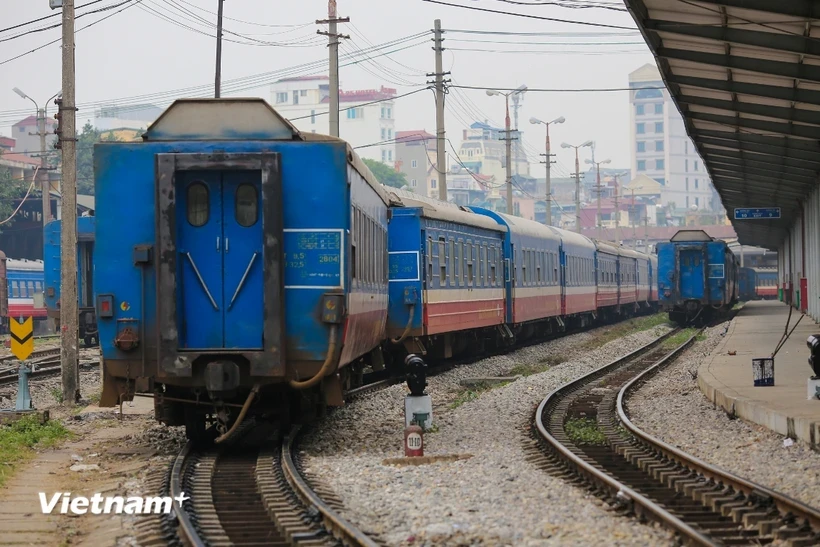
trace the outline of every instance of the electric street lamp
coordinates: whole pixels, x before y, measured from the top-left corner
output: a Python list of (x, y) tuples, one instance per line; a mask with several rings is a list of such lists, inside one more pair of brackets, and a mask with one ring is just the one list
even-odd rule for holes
[(576, 232), (581, 233), (580, 199), (580, 170), (578, 152), (578, 148), (592, 146), (593, 141), (589, 140), (579, 145), (571, 145), (565, 142), (561, 144), (562, 148), (575, 148), (576, 186), (575, 200), (576, 210)]
[(522, 85), (514, 90), (507, 93), (503, 93), (495, 90), (486, 90), (487, 96), (504, 96), (506, 106), (505, 129), (506, 153), (506, 173), (507, 195), (507, 214), (513, 215), (512, 171), (511, 140), (511, 127), (509, 109), (509, 96), (522, 93), (527, 90), (527, 85)]
[(35, 106), (37, 114), (37, 120), (38, 134), (40, 138), (40, 170), (37, 175), (40, 177), (42, 196), (42, 213), (44, 226), (48, 222), (50, 215), (50, 197), (48, 177), (45, 171), (46, 153), (46, 122), (48, 103), (56, 97), (63, 93), (60, 91), (47, 100), (45, 104), (45, 108), (41, 109), (35, 100), (16, 87), (12, 90), (22, 98), (30, 100)]
[(552, 225), (551, 196), (551, 154), (549, 130), (549, 126), (552, 124), (560, 124), (565, 122), (565, 118), (562, 116), (549, 122), (545, 122), (533, 117), (530, 118), (530, 124), (542, 124), (546, 126), (546, 182), (546, 225)]
[(597, 162), (587, 159), (584, 163), (596, 165), (596, 177), (597, 209), (596, 213), (597, 219), (596, 223), (597, 229), (597, 236), (600, 241), (602, 237), (601, 203), (601, 195), (602, 191), (601, 187), (600, 170), (600, 164), (608, 164), (612, 161), (608, 159)]

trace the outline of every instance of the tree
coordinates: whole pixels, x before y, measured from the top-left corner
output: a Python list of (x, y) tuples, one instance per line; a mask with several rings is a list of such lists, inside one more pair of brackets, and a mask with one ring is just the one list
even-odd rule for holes
[[(24, 181), (16, 180), (12, 177), (12, 173), (10, 168), (0, 165), (0, 223), (10, 217), (17, 206), (19, 200), (24, 197), (30, 184)], [(15, 221), (13, 218), (0, 226), (0, 233), (5, 229), (9, 228)], [(0, 150), (0, 157), (2, 153)]]
[(364, 158), (363, 161), (368, 167), (379, 182), (386, 186), (401, 188), (407, 185), (406, 174), (396, 171), (385, 164), (374, 160)]
[(94, 180), (93, 147), (95, 143), (100, 141), (100, 131), (94, 128), (88, 121), (83, 127), (82, 131), (78, 137), (77, 144), (77, 193), (94, 195)]

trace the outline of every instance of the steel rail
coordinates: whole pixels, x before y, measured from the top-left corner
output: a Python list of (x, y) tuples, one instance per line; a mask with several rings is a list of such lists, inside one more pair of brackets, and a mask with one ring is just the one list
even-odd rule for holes
[(368, 547), (379, 547), (379, 544), (375, 542), (360, 530), (336, 512), (316, 494), (303, 478), (299, 472), (293, 458), (293, 451), (296, 439), (300, 430), (300, 426), (295, 426), (282, 444), (281, 460), (284, 473), (288, 482), (295, 492), (306, 506), (316, 509), (321, 515), (325, 528), (346, 545)]
[[(674, 329), (629, 354), (591, 372), (556, 389), (544, 398), (537, 409), (535, 422), (540, 435), (555, 451), (563, 459), (568, 462), (599, 487), (609, 491), (614, 498), (628, 498), (635, 511), (660, 522), (698, 545), (712, 546), (717, 545), (712, 539), (692, 527), (656, 503), (590, 464), (575, 454), (551, 435), (543, 421), (543, 416), (548, 405), (552, 405), (566, 394), (614, 370), (651, 349), (681, 329)], [(682, 345), (662, 359), (662, 361), (671, 359), (691, 343), (697, 335), (694, 335)]]
[[(49, 366), (42, 368), (38, 368), (29, 373), (29, 378), (36, 378), (42, 376), (47, 376), (60, 373), (61, 369), (59, 361), (46, 363), (51, 366)], [(19, 376), (16, 368), (0, 371), (0, 386), (16, 382)], [(80, 369), (88, 369), (99, 365), (99, 360), (80, 364)]]
[(206, 546), (189, 515), (177, 498), (182, 499), (181, 495), (184, 494), (183, 485), (183, 474), (186, 461), (191, 453), (193, 445), (192, 441), (188, 441), (176, 457), (171, 472), (169, 489), (173, 502), (174, 513), (178, 521), (178, 529), (182, 534), (187, 544), (193, 547), (204, 547)]
[(800, 501), (764, 486), (733, 474), (686, 453), (637, 427), (629, 418), (625, 406), (625, 399), (652, 375), (660, 371), (669, 360), (664, 359), (637, 375), (622, 387), (617, 396), (616, 407), (619, 421), (629, 432), (648, 448), (663, 453), (665, 457), (676, 462), (683, 467), (704, 477), (729, 486), (748, 496), (769, 497), (781, 515), (791, 514), (800, 519), (806, 520), (815, 531), (820, 531), (820, 511)]

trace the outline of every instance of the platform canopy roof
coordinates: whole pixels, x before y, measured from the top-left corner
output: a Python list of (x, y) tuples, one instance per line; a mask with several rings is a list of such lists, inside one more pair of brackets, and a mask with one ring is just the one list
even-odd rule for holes
[(820, 2), (809, 0), (624, 0), (654, 55), (664, 81), (683, 116), (687, 128), (731, 219), (735, 207), (780, 207), (782, 217), (776, 220), (739, 220), (732, 222), (742, 244), (776, 248), (799, 213), (799, 204), (817, 184), (820, 167)]

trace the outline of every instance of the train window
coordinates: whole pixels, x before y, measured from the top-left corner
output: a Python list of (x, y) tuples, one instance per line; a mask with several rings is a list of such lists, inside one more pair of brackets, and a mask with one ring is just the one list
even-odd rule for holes
[(351, 278), (356, 280), (357, 276), (358, 267), (357, 260), (358, 229), (357, 216), (357, 211), (354, 207), (351, 216), (352, 233), (351, 236)]
[(492, 286), (497, 286), (497, 270), (496, 272), (497, 264), (497, 249), (494, 245), (490, 250), (490, 278)]
[(11, 282), (12, 290), (12, 297), (20, 297), (20, 292), (19, 288), (18, 283), (17, 281), (13, 281)]
[(487, 267), (486, 264), (486, 248), (484, 243), (481, 243), (479, 248), (478, 261), (479, 265), (478, 268), (478, 285), (483, 287), (485, 283)]
[(247, 227), (253, 226), (257, 222), (258, 212), (258, 196), (256, 188), (251, 184), (244, 183), (239, 185), (236, 190), (235, 197), (235, 217), (237, 222), (240, 226)]
[(447, 262), (446, 259), (446, 242), (444, 237), (439, 237), (438, 246), (438, 257), (440, 274), (439, 279), (440, 283), (440, 287), (444, 287), (446, 284), (446, 278), (447, 274), (446, 267)]
[(459, 241), (456, 245), (456, 272), (455, 285), (460, 287), (464, 283), (462, 278), (463, 272), (463, 257), (464, 255), (463, 242)]
[(451, 286), (456, 286), (455, 267), (455, 242), (453, 238), (449, 238), (449, 243), (450, 251), (448, 259), (448, 265), (449, 269), (448, 272)]
[(32, 297), (34, 295), (35, 289), (35, 285), (34, 281), (29, 281), (27, 282), (28, 288), (28, 296)]
[(467, 254), (463, 257), (467, 259), (467, 285), (472, 287), (473, 283), (473, 244), (468, 242), (467, 245)]
[(426, 282), (428, 286), (432, 284), (433, 268), (433, 242), (432, 237), (428, 237), (427, 240), (426, 258), (427, 258), (427, 276)]
[(207, 186), (202, 182), (197, 181), (188, 186), (187, 193), (187, 219), (190, 225), (194, 227), (200, 227), (206, 224), (209, 218), (209, 194)]
[(527, 265), (528, 251), (524, 250), (521, 253), (521, 277), (522, 285), (526, 285), (528, 280), (527, 275)]

